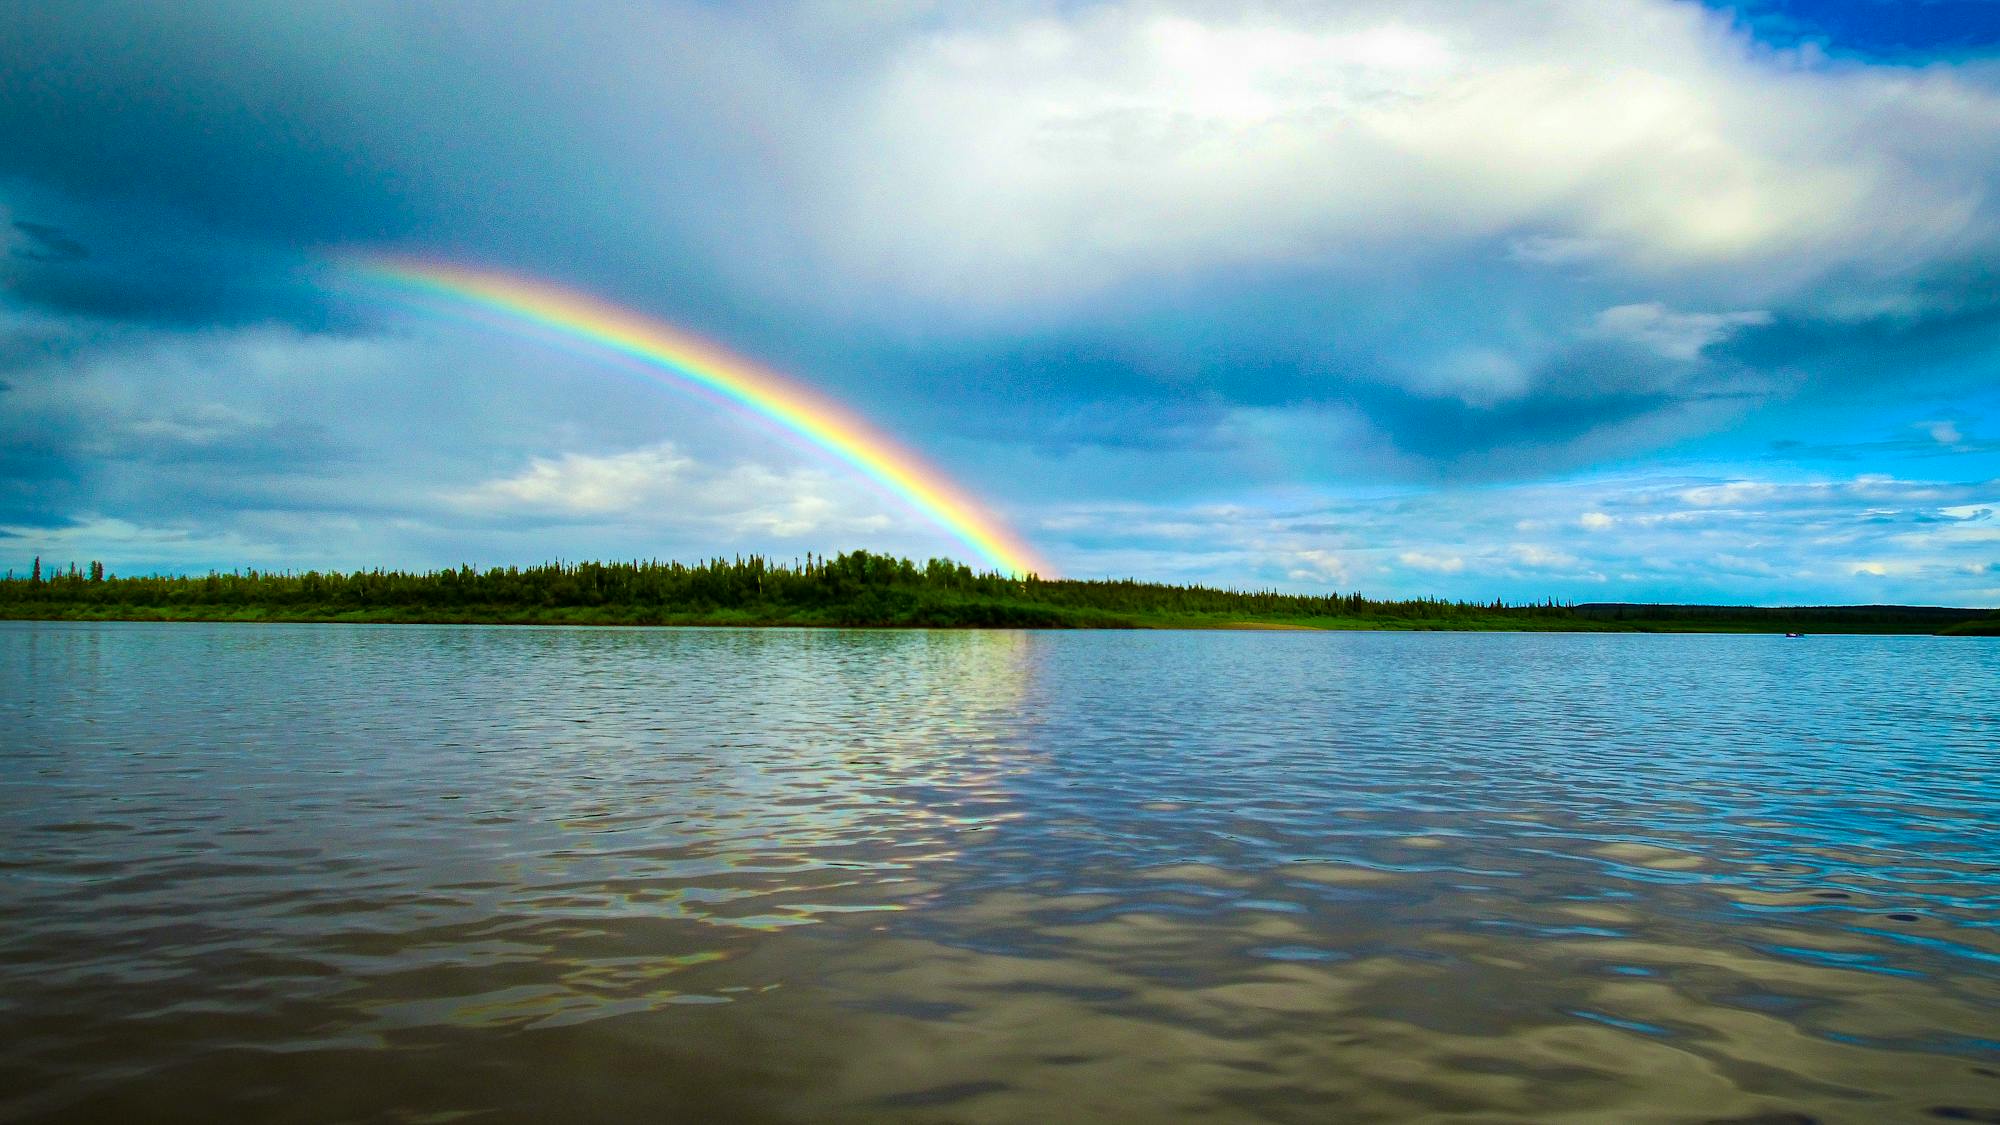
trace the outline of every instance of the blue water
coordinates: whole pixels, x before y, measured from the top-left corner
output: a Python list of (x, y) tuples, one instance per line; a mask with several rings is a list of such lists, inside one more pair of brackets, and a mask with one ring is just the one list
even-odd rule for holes
[(1598, 1121), (2000, 1121), (2000, 641), (1933, 638), (1236, 632), (896, 632), (0, 623), (0, 1118), (33, 1120), (193, 1120)]

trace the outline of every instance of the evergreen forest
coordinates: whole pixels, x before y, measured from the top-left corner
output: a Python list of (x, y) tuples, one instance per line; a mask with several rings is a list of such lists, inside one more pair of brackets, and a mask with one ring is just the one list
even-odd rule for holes
[(522, 568), (274, 572), (247, 570), (191, 575), (114, 576), (98, 563), (8, 573), (0, 582), (0, 619), (292, 621), (450, 623), (1029, 628), (1280, 628), (1927, 633), (2000, 633), (2000, 616), (1987, 609), (1893, 606), (1751, 607), (1542, 602), (1519, 604), (1435, 599), (1375, 600), (1356, 593), (1301, 594), (1116, 580), (1014, 578), (938, 558), (924, 563), (860, 550), (781, 563), (756, 555), (688, 564), (673, 561), (561, 562)]

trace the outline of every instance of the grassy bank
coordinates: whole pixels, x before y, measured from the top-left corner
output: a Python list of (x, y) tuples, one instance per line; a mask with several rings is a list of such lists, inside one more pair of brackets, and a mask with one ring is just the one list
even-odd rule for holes
[(0, 580), (0, 618), (70, 620), (1002, 628), (1244, 628), (1727, 632), (2000, 633), (2000, 619), (1985, 609), (1883, 606), (1778, 608), (1656, 605), (1472, 602), (1432, 599), (1374, 600), (1355, 594), (1303, 595), (1123, 581), (1050, 580), (982, 574), (943, 559), (924, 564), (863, 552), (786, 564), (755, 557), (690, 565), (668, 562), (552, 564), (540, 567), (422, 572), (278, 573), (247, 571), (190, 576), (111, 577), (96, 565)]

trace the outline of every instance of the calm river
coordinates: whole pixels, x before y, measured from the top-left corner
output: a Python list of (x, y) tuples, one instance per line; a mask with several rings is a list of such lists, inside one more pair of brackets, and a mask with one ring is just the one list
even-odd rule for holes
[(1756, 1122), (2000, 1121), (2000, 641), (1928, 638), (1227, 632), (899, 632), (295, 626), (0, 624), (0, 1119), (36, 1121), (1123, 1121)]

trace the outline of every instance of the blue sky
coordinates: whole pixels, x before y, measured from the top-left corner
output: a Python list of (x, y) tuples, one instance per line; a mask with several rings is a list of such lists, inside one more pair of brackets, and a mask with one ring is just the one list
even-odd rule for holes
[(532, 563), (541, 560), (882, 549), (919, 556), (966, 552), (845, 467), (746, 418), (531, 341), (409, 314), (329, 264), (344, 249), (390, 249), (506, 268), (569, 283), (717, 338), (852, 404), (982, 497), (1065, 574), (1451, 597), (2000, 604), (2000, 5), (1979, 0), (1793, 0), (1710, 6), (1664, 0), (944, 3), (879, 4), (13, 4), (0, 23), (0, 556), (104, 561), (115, 571)]

